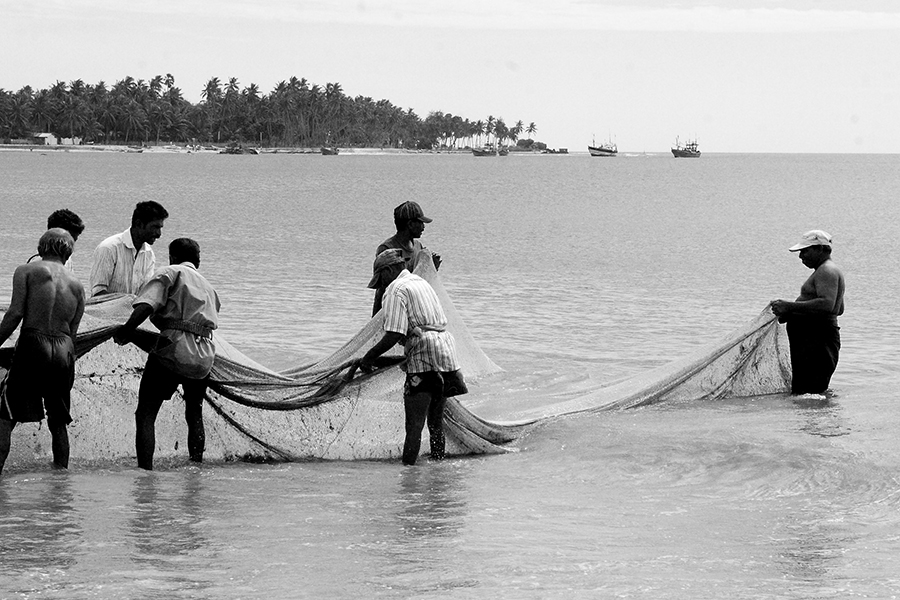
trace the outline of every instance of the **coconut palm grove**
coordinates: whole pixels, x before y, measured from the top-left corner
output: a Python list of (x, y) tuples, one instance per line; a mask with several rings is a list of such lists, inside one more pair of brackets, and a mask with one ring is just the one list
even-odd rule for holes
[(410, 108), (405, 110), (384, 99), (377, 101), (363, 95), (347, 97), (339, 83), (328, 83), (323, 87), (295, 77), (279, 82), (269, 94), (263, 94), (255, 83), (242, 88), (234, 77), (224, 84), (215, 76), (206, 83), (199, 103), (193, 104), (184, 98), (171, 73), (146, 80), (126, 77), (109, 87), (102, 81), (92, 86), (79, 79), (68, 84), (58, 81), (48, 89), (34, 90), (28, 85), (15, 93), (0, 89), (0, 142), (9, 143), (46, 133), (96, 144), (154, 145), (175, 143), (224, 145), (232, 142), (266, 147), (299, 147), (330, 146), (428, 149), (516, 143), (521, 147), (539, 149), (546, 146), (530, 138), (538, 130), (533, 122), (526, 127), (521, 120), (509, 127), (501, 117), (475, 121), (436, 110), (423, 119)]

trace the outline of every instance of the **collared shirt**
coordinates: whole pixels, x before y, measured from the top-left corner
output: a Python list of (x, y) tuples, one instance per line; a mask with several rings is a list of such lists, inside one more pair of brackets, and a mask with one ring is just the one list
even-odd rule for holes
[(141, 288), (153, 275), (155, 267), (155, 256), (149, 244), (144, 243), (139, 251), (136, 250), (129, 229), (121, 233), (111, 236), (100, 243), (94, 251), (90, 277), (90, 293), (92, 297), (100, 292), (137, 294)]
[(384, 295), (383, 309), (385, 317), (383, 330), (406, 335), (405, 348), (408, 373), (420, 373), (432, 371), (450, 372), (459, 369), (453, 335), (443, 330), (447, 324), (447, 319), (436, 293), (428, 282), (404, 269), (400, 274), (387, 288)]
[(160, 341), (152, 352), (165, 361), (169, 368), (182, 375), (193, 378), (204, 378), (208, 373), (214, 358), (214, 346), (211, 339), (186, 330), (185, 323), (210, 331), (217, 328), (220, 301), (216, 291), (190, 261), (162, 267), (142, 289), (132, 305), (147, 304), (154, 310), (149, 320), (160, 330)]

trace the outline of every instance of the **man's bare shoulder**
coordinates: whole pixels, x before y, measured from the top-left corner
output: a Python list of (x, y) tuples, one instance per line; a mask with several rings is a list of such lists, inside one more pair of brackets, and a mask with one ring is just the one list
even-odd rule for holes
[(40, 260), (21, 265), (16, 269), (16, 273), (20, 273), (25, 276), (28, 280), (43, 281), (53, 281), (61, 283), (70, 287), (74, 290), (77, 289), (83, 291), (83, 285), (79, 279), (65, 267), (63, 263), (53, 261)]
[(815, 270), (814, 275), (831, 278), (833, 277), (842, 278), (843, 274), (838, 265), (831, 260), (828, 260), (823, 263)]

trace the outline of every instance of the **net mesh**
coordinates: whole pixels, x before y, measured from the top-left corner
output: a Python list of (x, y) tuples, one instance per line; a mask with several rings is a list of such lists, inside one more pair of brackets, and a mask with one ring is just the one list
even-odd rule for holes
[[(354, 337), (332, 354), (315, 363), (276, 372), (250, 359), (216, 332), (216, 354), (205, 413), (207, 460), (233, 460), (386, 459), (400, 456), (404, 435), (402, 349), (396, 347), (383, 357), (376, 372), (363, 375), (355, 364), (382, 336), (382, 315), (369, 320)], [(596, 390), (564, 403), (551, 405), (511, 422), (488, 421), (477, 416), (456, 399), (448, 399), (445, 420), (448, 455), (516, 451), (514, 441), (540, 420), (575, 413), (627, 408), (661, 402), (779, 393), (789, 389), (790, 371), (785, 331), (766, 310), (754, 320), (719, 342), (671, 364)], [(120, 348), (110, 340), (116, 329), (130, 316), (132, 295), (111, 295), (89, 300), (76, 342), (76, 381), (72, 396), (73, 425), (69, 429), (73, 462), (108, 462), (134, 456), (134, 411), (143, 363), (157, 336), (149, 323), (136, 332), (135, 344)], [(433, 285), (448, 316), (448, 330), (454, 335), (463, 373), (470, 384), (501, 369), (485, 355), (464, 325), (430, 261), (420, 261), (415, 271)], [(15, 429), (8, 467), (26, 468), (49, 460), (50, 440), (40, 424), (21, 424)], [(157, 421), (157, 460), (185, 456), (186, 427), (178, 410), (162, 410)], [(4, 374), (13, 350), (9, 347), (0, 351), (0, 377)]]

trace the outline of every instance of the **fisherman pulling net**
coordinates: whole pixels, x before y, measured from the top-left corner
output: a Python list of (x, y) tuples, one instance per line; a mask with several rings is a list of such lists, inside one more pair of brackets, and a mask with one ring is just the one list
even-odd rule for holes
[[(359, 360), (382, 336), (382, 317), (379, 312), (345, 345), (316, 363), (276, 372), (246, 357), (217, 332), (215, 336), (216, 355), (206, 399), (212, 410), (206, 412), (206, 460), (388, 459), (400, 456), (404, 437), (402, 353), (398, 347), (381, 357), (374, 372), (366, 375), (358, 369)], [(751, 322), (720, 341), (678, 361), (527, 415), (527, 420), (505, 423), (481, 419), (453, 397), (448, 399), (444, 415), (448, 455), (495, 453), (515, 450), (515, 440), (541, 420), (567, 414), (635, 407), (653, 403), (781, 393), (790, 389), (790, 367), (785, 333), (768, 309)], [(118, 347), (109, 340), (131, 312), (132, 295), (109, 295), (88, 301), (76, 341), (77, 379), (72, 393), (71, 460), (82, 463), (105, 462), (134, 457), (134, 417), (140, 373), (157, 334), (150, 324), (140, 328), (133, 338), (134, 346)], [(462, 371), (469, 383), (501, 370), (480, 349), (461, 320), (430, 261), (419, 261), (415, 272), (429, 282), (436, 291), (448, 318), (447, 328), (455, 337)], [(16, 431), (7, 467), (26, 468), (46, 464), (49, 451), (39, 424), (22, 424)], [(157, 420), (157, 457), (178, 458), (185, 425), (178, 410), (162, 411)], [(0, 350), (0, 377), (4, 376), (12, 348)]]

